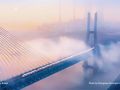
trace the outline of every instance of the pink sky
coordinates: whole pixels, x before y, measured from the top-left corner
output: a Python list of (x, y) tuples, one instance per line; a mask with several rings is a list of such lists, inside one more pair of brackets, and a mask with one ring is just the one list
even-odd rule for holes
[[(25, 1), (23, 0), (16, 2), (15, 0), (11, 0), (11, 2), (7, 0), (3, 1), (0, 1), (1, 2), (0, 5), (0, 26), (1, 26), (10, 30), (31, 30), (35, 29), (44, 24), (57, 23), (59, 22), (59, 0), (38, 0), (34, 1), (30, 0)], [(101, 1), (95, 0), (90, 1), (86, 0), (76, 0), (76, 3), (75, 2), (73, 3), (74, 0), (61, 0), (61, 8), (62, 12), (61, 14), (62, 20), (63, 22), (67, 22), (73, 20), (73, 15), (74, 17), (73, 11), (75, 6), (75, 14), (77, 19), (81, 19), (85, 18), (88, 11), (90, 11), (93, 13), (96, 11), (98, 11), (100, 16), (102, 16), (104, 20), (112, 22), (117, 22), (117, 24), (120, 20), (118, 17), (120, 16), (120, 13), (118, 9), (119, 7), (117, 6), (119, 5), (114, 2), (117, 5), (112, 5), (112, 4), (111, 0), (109, 3), (102, 0)]]

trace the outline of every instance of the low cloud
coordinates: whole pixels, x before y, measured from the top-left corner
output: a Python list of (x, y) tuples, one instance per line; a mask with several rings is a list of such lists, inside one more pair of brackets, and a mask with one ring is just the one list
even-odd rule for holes
[[(110, 85), (102, 86), (103, 85), (97, 86), (92, 86), (88, 85), (89, 81), (89, 80), (94, 81), (99, 81), (104, 82), (108, 81), (109, 82), (114, 81), (119, 74), (120, 62), (120, 52), (119, 54), (120, 46), (120, 42), (116, 43), (111, 43), (111, 44), (107, 46), (102, 45), (98, 45), (100, 46), (101, 54), (101, 58), (95, 57), (89, 58), (88, 63), (88, 65), (94, 68), (96, 68), (97, 67), (100, 72), (98, 73), (100, 74), (94, 73), (93, 75), (93, 69), (91, 72), (91, 69), (88, 69), (88, 73), (84, 70), (87, 70), (83, 67), (84, 63), (85, 62), (82, 62), (65, 70), (47, 78), (47, 79), (41, 81), (24, 89), (25, 90), (34, 90), (32, 89), (39, 90), (81, 90), (79, 89), (86, 90), (106, 90), (109, 86)], [(71, 46), (65, 46), (68, 50), (68, 54), (71, 51), (79, 51), (78, 46), (80, 49), (80, 46), (84, 47), (85, 44), (79, 42), (82, 42), (80, 41), (66, 38), (63, 38), (65, 41), (65, 42), (61, 40), (60, 39), (61, 44), (59, 43), (61, 45), (69, 44)], [(88, 79), (85, 79), (86, 77), (88, 78), (88, 76), (90, 76), (90, 78)], [(59, 46), (57, 43), (58, 43), (57, 41), (56, 45)], [(67, 42), (66, 41), (66, 40), (65, 39), (69, 40)], [(56, 48), (60, 49), (57, 47), (56, 47)], [(70, 42), (68, 42), (69, 41), (70, 39)], [(69, 43), (71, 42), (72, 44)], [(48, 39), (47, 41), (49, 41)], [(91, 73), (92, 71), (92, 75)], [(45, 41), (46, 43), (46, 40)], [(96, 59), (93, 59), (94, 58)]]

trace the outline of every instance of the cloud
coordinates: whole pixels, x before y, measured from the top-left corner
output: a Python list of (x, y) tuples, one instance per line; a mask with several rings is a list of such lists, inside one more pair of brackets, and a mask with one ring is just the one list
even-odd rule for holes
[(26, 43), (30, 48), (31, 52), (37, 54), (42, 53), (46, 55), (52, 55), (56, 57), (62, 57), (70, 55), (81, 52), (82, 51), (86, 49), (87, 49), (87, 47), (83, 41), (80, 41), (72, 38), (64, 37), (60, 37), (59, 39), (55, 40), (50, 39), (46, 38), (37, 39), (26, 42)]
[[(97, 68), (93, 65), (97, 64), (95, 65), (100, 69), (98, 70), (103, 71), (98, 74), (91, 74), (90, 72), (86, 73), (86, 72), (83, 66), (84, 62), (81, 62), (81, 63), (67, 69), (52, 76), (48, 77), (48, 78), (26, 88), (23, 90), (34, 90), (32, 89), (39, 90), (71, 90), (81, 90), (79, 89), (88, 90), (97, 90), (95, 89), (101, 90), (105, 90), (110, 86), (108, 85), (105, 86), (99, 85), (97, 87), (93, 85), (93, 86), (88, 85), (89, 81), (90, 80), (97, 81), (103, 81), (103, 82), (107, 81), (109, 82), (114, 81), (119, 74), (119, 70), (120, 66), (119, 67), (120, 59), (120, 52), (119, 54), (120, 46), (120, 42), (116, 43), (113, 43), (108, 46), (100, 45), (100, 48), (102, 57), (100, 58), (92, 59), (94, 58), (89, 58), (89, 60), (88, 64), (91, 66)], [(77, 44), (78, 43), (80, 44), (80, 42), (78, 40), (77, 43), (75, 43), (71, 45), (75, 46), (74, 45), (77, 46), (75, 47), (73, 48), (78, 48), (79, 45)], [(90, 79), (86, 80), (86, 74), (89, 74), (87, 76), (90, 76), (90, 74), (92, 75), (90, 78)], [(70, 45), (68, 48), (72, 50), (73, 50)], [(64, 43), (69, 43), (65, 41)], [(92, 80), (91, 78), (91, 77), (94, 78)], [(91, 70), (93, 69), (88, 69)]]

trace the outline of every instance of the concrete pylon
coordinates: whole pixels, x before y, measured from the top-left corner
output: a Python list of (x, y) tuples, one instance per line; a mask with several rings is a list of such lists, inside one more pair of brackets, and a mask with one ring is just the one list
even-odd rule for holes
[(98, 39), (97, 30), (98, 24), (97, 26), (98, 22), (98, 16), (97, 11), (94, 16), (94, 27), (95, 28), (91, 29), (91, 15), (92, 14), (88, 13), (87, 20), (87, 29), (86, 42), (89, 47), (93, 48), (94, 46), (94, 49), (93, 54), (97, 56), (101, 56), (100, 55), (98, 44)]
[[(90, 57), (89, 60), (85, 61), (83, 65), (84, 69), (85, 76), (84, 80), (85, 79), (84, 81), (90, 81), (93, 77), (95, 74), (99, 72), (99, 67), (97, 63), (98, 58), (99, 54), (98, 52), (99, 52), (98, 40), (97, 33), (97, 25), (98, 19), (97, 21), (98, 16), (97, 11), (94, 16), (94, 21), (91, 20), (91, 15), (92, 14), (88, 13), (87, 18), (87, 30), (86, 39), (86, 43), (89, 47), (94, 48), (93, 52), (93, 56)], [(92, 25), (91, 22), (94, 22), (93, 26), (94, 25), (92, 29), (91, 26)]]

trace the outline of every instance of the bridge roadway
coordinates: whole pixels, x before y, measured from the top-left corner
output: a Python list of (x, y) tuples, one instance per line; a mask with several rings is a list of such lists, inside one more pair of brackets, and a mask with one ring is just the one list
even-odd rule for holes
[(65, 58), (61, 60), (59, 60), (50, 64), (46, 65), (42, 67), (37, 68), (28, 72), (24, 73), (20, 75), (7, 80), (1, 82), (0, 86), (0, 90), (18, 90), (23, 89), (23, 88), (32, 84), (38, 81), (48, 77), (49, 76), (67, 68), (73, 65), (78, 63), (79, 62), (83, 60), (87, 60), (85, 59), (89, 58), (90, 53), (92, 52), (94, 48), (91, 48), (83, 52), (79, 53), (75, 55), (73, 55), (69, 57)]

